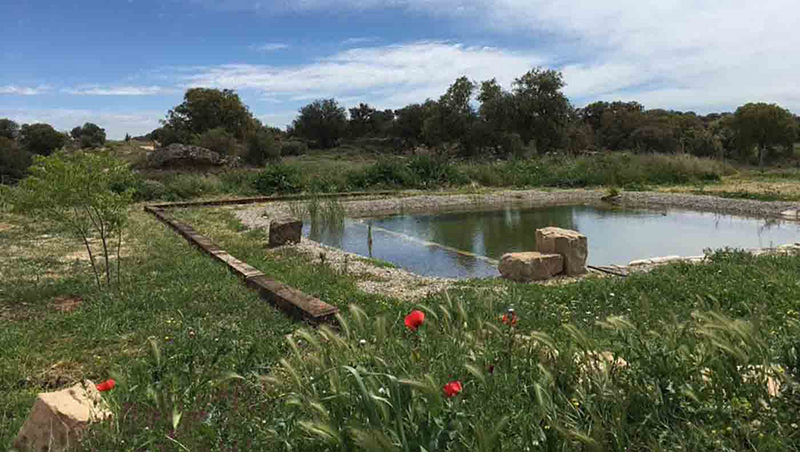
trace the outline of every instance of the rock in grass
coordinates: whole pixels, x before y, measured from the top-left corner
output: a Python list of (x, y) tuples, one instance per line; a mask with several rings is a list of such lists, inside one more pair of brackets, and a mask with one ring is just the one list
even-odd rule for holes
[(544, 254), (537, 252), (522, 252), (520, 253), (508, 253), (503, 256), (498, 266), (498, 269), (504, 278), (519, 282), (525, 282), (539, 280), (545, 280), (562, 272), (563, 268), (563, 259), (561, 255), (557, 254)]
[(575, 231), (554, 227), (549, 227), (536, 230), (536, 247), (538, 252), (545, 254), (560, 254), (563, 258), (563, 262), (564, 274), (571, 276), (581, 275), (587, 273), (586, 264), (588, 253), (588, 244), (587, 237)]
[(269, 233), (269, 239), (268, 243), (270, 247), (280, 246), (288, 244), (300, 243), (301, 239), (302, 228), (303, 224), (301, 220), (294, 218), (282, 218), (273, 220), (270, 222)]
[(79, 383), (69, 388), (55, 392), (38, 394), (30, 413), (19, 432), (14, 444), (15, 449), (26, 452), (55, 451), (73, 450), (77, 444), (85, 429), (93, 422), (101, 421), (113, 415), (94, 384), (88, 380), (83, 383)]

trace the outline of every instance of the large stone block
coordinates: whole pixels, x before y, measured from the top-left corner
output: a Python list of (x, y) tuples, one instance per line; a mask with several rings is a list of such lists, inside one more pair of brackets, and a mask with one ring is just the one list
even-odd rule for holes
[(550, 227), (536, 230), (536, 250), (541, 253), (546, 254), (558, 254), (563, 256), (564, 274), (571, 276), (581, 275), (586, 273), (586, 263), (588, 255), (588, 244), (587, 237), (575, 231), (554, 227)]
[(269, 235), (269, 246), (272, 247), (295, 243), (299, 243), (301, 239), (302, 228), (303, 224), (301, 220), (294, 218), (283, 218), (270, 221)]
[(55, 392), (39, 394), (28, 417), (20, 430), (13, 446), (23, 452), (59, 451), (70, 450), (75, 448), (84, 430), (93, 422), (104, 420), (112, 415), (106, 403), (102, 398), (94, 383), (88, 380), (83, 383), (79, 383), (69, 388)]
[(514, 281), (523, 282), (538, 280), (545, 280), (562, 272), (563, 266), (563, 259), (561, 255), (555, 254), (544, 254), (537, 252), (522, 252), (520, 253), (508, 253), (503, 256), (498, 266), (498, 269), (503, 277)]

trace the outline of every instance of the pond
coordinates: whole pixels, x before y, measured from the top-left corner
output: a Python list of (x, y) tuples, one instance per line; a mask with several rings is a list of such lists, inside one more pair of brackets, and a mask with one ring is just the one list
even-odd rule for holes
[(658, 210), (633, 210), (580, 205), (539, 208), (506, 208), (499, 210), (470, 212), (397, 215), (375, 218), (347, 219), (337, 222), (307, 222), (304, 226), (304, 236), (315, 241), (361, 255), (386, 261), (420, 275), (454, 278), (498, 277), (496, 262), (504, 253), (535, 250), (535, 229), (555, 226), (579, 231), (588, 237), (588, 263), (592, 265), (626, 265), (633, 260), (672, 255), (687, 256), (702, 255), (705, 248), (760, 248), (791, 243), (800, 240), (800, 223), (759, 219), (675, 209)]

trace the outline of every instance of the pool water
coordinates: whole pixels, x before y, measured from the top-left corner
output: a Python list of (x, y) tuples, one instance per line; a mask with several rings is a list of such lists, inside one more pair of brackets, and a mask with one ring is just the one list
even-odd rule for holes
[(626, 264), (636, 259), (673, 255), (686, 256), (701, 255), (706, 248), (762, 248), (800, 241), (800, 223), (775, 220), (768, 220), (675, 209), (659, 210), (634, 210), (588, 206), (561, 206), (541, 208), (507, 208), (489, 211), (386, 216), (378, 218), (346, 219), (337, 222), (307, 221), (302, 234), (309, 239), (353, 253), (390, 262), (400, 267), (421, 275), (453, 278), (498, 277), (496, 262), (504, 253), (535, 250), (535, 229), (551, 226), (577, 230), (588, 237), (588, 263), (593, 265)]

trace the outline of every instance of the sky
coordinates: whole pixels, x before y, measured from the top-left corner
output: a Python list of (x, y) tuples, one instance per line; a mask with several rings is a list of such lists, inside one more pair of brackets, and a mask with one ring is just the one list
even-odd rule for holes
[(235, 89), (257, 118), (271, 126), (286, 127), (296, 115), (299, 108), (315, 99), (335, 97), (346, 108), (364, 102), (384, 110), (439, 97), (458, 76), (479, 81), (495, 78), (505, 87), (534, 67), (560, 70), (567, 85), (564, 91), (576, 108), (598, 100), (636, 100), (648, 107), (704, 113), (730, 111), (747, 102), (770, 102), (800, 114), (800, 34), (797, 30), (800, 4), (797, 0), (661, 0), (657, 2), (635, 0), (133, 0), (0, 0), (0, 115), (22, 123), (46, 122), (63, 131), (89, 121), (104, 127), (111, 139), (144, 134), (158, 127), (168, 110), (181, 102), (184, 92), (192, 86)]

